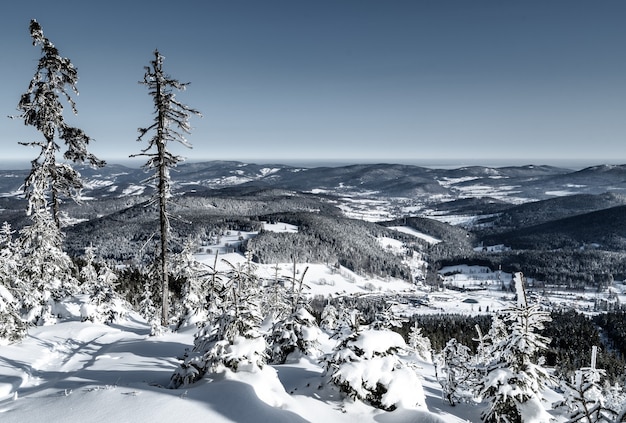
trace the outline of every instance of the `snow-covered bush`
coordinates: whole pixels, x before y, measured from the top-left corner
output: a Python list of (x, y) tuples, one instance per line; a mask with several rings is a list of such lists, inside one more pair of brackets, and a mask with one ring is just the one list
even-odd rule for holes
[(393, 410), (400, 406), (406, 408), (422, 407), (426, 408), (425, 397), (420, 380), (414, 370), (400, 359), (396, 353), (406, 350), (407, 346), (400, 334), (386, 329), (380, 330), (368, 329), (361, 331), (355, 331), (351, 335), (343, 337), (333, 351), (322, 359), (325, 367), (325, 376), (343, 392), (352, 398), (364, 401), (375, 407), (386, 410)]

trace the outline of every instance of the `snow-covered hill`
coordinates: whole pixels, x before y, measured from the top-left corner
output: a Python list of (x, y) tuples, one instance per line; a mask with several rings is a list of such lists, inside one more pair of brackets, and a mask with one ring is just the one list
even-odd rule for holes
[[(0, 347), (0, 422), (100, 422), (117, 421), (140, 422), (173, 422), (184, 416), (186, 421), (237, 422), (389, 422), (479, 422), (482, 406), (461, 404), (451, 407), (441, 396), (441, 387), (435, 378), (435, 366), (430, 362), (407, 357), (416, 363), (426, 399), (427, 408), (400, 408), (389, 413), (345, 397), (323, 382), (321, 364), (306, 357), (280, 365), (266, 365), (262, 371), (244, 371), (210, 375), (193, 385), (179, 390), (166, 388), (182, 354), (193, 345), (194, 327), (151, 337), (149, 325), (135, 313), (110, 326), (79, 321), (78, 304), (69, 302), (64, 309), (65, 318), (56, 325), (32, 328), (23, 343)], [(471, 315), (489, 306), (492, 311), (511, 305), (514, 296), (495, 289), (472, 292), (442, 291), (430, 293), (428, 289), (397, 280), (366, 279), (344, 270), (333, 273), (325, 266), (298, 263), (298, 274), (307, 267), (308, 295), (374, 294), (428, 296), (428, 304), (397, 304), (397, 313), (439, 313), (443, 311)], [(467, 267), (442, 270), (459, 275), (494, 277), (484, 269)], [(544, 394), (544, 407), (549, 410), (559, 395), (547, 390)], [(223, 255), (232, 264), (244, 259), (237, 253)], [(326, 352), (332, 349), (334, 342), (326, 336), (321, 348)], [(259, 274), (273, 274), (274, 266), (259, 267)], [(281, 264), (281, 273), (293, 272), (290, 264)], [(199, 259), (210, 260), (209, 255), (198, 255)], [(555, 412), (551, 411), (560, 422), (565, 420)]]

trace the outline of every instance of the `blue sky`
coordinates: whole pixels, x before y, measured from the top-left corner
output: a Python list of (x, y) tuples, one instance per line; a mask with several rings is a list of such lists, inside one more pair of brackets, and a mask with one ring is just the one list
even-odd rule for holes
[[(191, 85), (177, 98), (202, 112), (205, 117), (192, 119), (191, 150), (171, 148), (191, 160), (228, 159), (262, 162), (295, 160), (382, 161), (432, 161), (451, 158), (475, 162), (501, 160), (548, 163), (560, 160), (586, 160), (590, 162), (626, 162), (626, 2), (619, 0), (593, 1), (565, 0), (485, 1), (417, 0), (213, 1), (45, 1), (15, 2), (0, 15), (0, 68), (0, 116), (17, 114), (16, 104), (33, 76), (40, 51), (31, 44), (27, 26), (31, 17), (40, 21), (46, 35), (79, 70), (78, 116), (65, 117), (96, 140), (90, 150), (109, 161), (120, 161), (139, 151), (145, 144), (136, 142), (137, 128), (151, 123), (153, 107), (145, 87), (137, 84), (157, 47), (165, 57), (164, 67), (170, 75)], [(0, 118), (1, 159), (29, 161), (35, 152), (17, 143), (41, 139), (38, 133), (18, 120)]]

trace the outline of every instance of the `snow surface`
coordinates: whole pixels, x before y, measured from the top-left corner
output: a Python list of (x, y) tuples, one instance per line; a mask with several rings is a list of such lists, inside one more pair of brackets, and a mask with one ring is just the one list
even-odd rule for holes
[(417, 237), (424, 240), (430, 244), (436, 244), (442, 241), (437, 238), (431, 236), (418, 231), (410, 227), (404, 226), (393, 226), (388, 228), (390, 229)]
[[(69, 320), (50, 326), (32, 328), (23, 343), (0, 348), (0, 419), (3, 423), (40, 421), (53, 422), (162, 422), (179, 421), (183, 415), (185, 421), (236, 422), (397, 422), (459, 422), (465, 420), (440, 411), (438, 415), (417, 407), (401, 407), (393, 412), (387, 412), (345, 398), (335, 390), (322, 385), (322, 369), (316, 362), (303, 358), (300, 362), (276, 366), (266, 366), (260, 371), (229, 372), (210, 375), (192, 386), (175, 390), (165, 388), (178, 362), (175, 357), (192, 345), (193, 330), (150, 337), (148, 324), (133, 313), (129, 319), (110, 326)], [(431, 394), (430, 400), (445, 408), (441, 400)]]
[[(186, 421), (235, 422), (378, 422), (389, 423), (412, 422), (480, 422), (481, 405), (457, 404), (454, 408), (441, 398), (441, 388), (435, 377), (433, 363), (414, 359), (427, 407), (401, 405), (393, 412), (386, 412), (346, 397), (324, 381), (322, 365), (306, 356), (283, 365), (265, 366), (262, 371), (212, 374), (192, 386), (175, 390), (165, 388), (179, 362), (176, 358), (193, 345), (194, 327), (187, 327), (181, 332), (149, 337), (151, 327), (136, 314), (110, 326), (79, 321), (80, 305), (69, 302), (63, 309), (67, 319), (52, 326), (31, 328), (27, 337), (19, 344), (0, 347), (0, 422), (157, 422)], [(308, 294), (366, 293), (368, 283), (381, 291), (428, 297), (427, 306), (397, 304), (398, 313), (436, 313), (445, 312), (476, 314), (479, 306), (497, 309), (511, 305), (501, 292), (462, 293), (454, 291), (428, 292), (417, 286), (398, 280), (372, 280), (353, 274), (345, 269), (333, 270), (324, 265), (297, 264), (298, 275), (308, 266), (305, 282), (311, 287)], [(371, 354), (373, 346), (402, 345), (401, 340), (393, 335), (374, 332), (362, 339), (359, 347)], [(326, 335), (320, 344), (324, 352), (329, 353), (337, 342)], [(402, 388), (391, 390), (397, 393), (406, 388), (408, 378), (399, 374), (394, 383)], [(259, 266), (258, 272), (273, 278), (273, 266)], [(239, 254), (228, 254), (223, 256), (233, 264), (244, 260)], [(374, 379), (380, 368), (358, 369)], [(281, 274), (291, 274), (292, 264), (279, 264)], [(551, 391), (546, 393), (546, 407), (559, 397)], [(213, 256), (200, 255), (208, 260), (213, 265)], [(476, 299), (475, 303), (464, 302), (469, 298)], [(461, 270), (469, 272), (476, 270), (469, 267)]]

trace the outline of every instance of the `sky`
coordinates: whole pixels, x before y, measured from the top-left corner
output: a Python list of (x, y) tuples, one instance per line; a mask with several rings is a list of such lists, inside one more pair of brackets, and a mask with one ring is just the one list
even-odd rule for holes
[(18, 119), (5, 117), (19, 113), (15, 107), (35, 72), (41, 49), (32, 46), (28, 28), (30, 19), (37, 19), (50, 41), (79, 69), (77, 116), (66, 110), (65, 120), (79, 127), (95, 140), (89, 150), (110, 162), (121, 162), (147, 145), (137, 141), (137, 128), (152, 124), (154, 107), (146, 87), (138, 83), (157, 48), (165, 58), (164, 69), (169, 75), (190, 85), (176, 98), (203, 113), (203, 118), (191, 118), (190, 150), (172, 144), (169, 149), (191, 160), (238, 160), (255, 162), (324, 161), (359, 162), (438, 162), (452, 159), (471, 162), (516, 161), (543, 164), (566, 160), (626, 164), (626, 2), (619, 0), (588, 1), (574, 0), (471, 0), (281, 0), (127, 1), (33, 0), (14, 3), (0, 14), (0, 136), (1, 160), (31, 161), (37, 152), (17, 143), (41, 140), (41, 135)]

